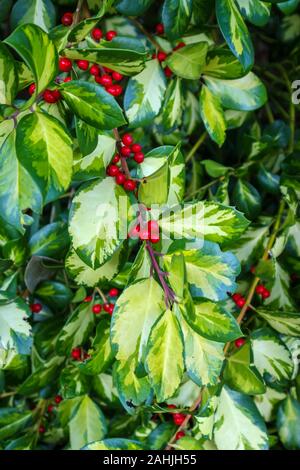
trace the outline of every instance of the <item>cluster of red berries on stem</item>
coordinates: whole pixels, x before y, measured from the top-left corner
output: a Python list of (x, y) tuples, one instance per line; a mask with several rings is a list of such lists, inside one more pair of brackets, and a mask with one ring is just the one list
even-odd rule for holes
[[(187, 416), (181, 413), (172, 413), (172, 418), (175, 425), (180, 426), (183, 424)], [(181, 430), (177, 432), (176, 435), (175, 439), (177, 440), (185, 436), (185, 432)], [(171, 409), (176, 409), (176, 406), (174, 405), (168, 405), (168, 408)]]
[(150, 220), (145, 224), (141, 224), (143, 225), (138, 224), (130, 231), (129, 236), (131, 238), (135, 239), (139, 239), (143, 241), (147, 241), (148, 240), (152, 243), (158, 243), (160, 239), (159, 228), (158, 222), (154, 220)]
[(271, 293), (270, 292), (263, 284), (258, 284), (255, 290), (257, 294), (261, 296), (263, 300), (269, 298)]
[[(99, 28), (94, 28), (91, 33), (91, 35), (94, 40), (98, 42), (103, 38), (103, 31)], [(105, 35), (105, 39), (108, 41), (112, 41), (117, 35), (117, 32), (113, 30), (108, 30)]]
[[(151, 58), (156, 59), (160, 62), (164, 62), (168, 56), (168, 54), (167, 53), (163, 51), (159, 51), (159, 52), (153, 54)], [(164, 26), (162, 23), (158, 23), (155, 28), (158, 35), (163, 35), (164, 33)], [(173, 74), (172, 70), (167, 66), (164, 69), (165, 77), (170, 78)], [(186, 45), (183, 41), (180, 41), (173, 49), (173, 51), (175, 51), (182, 48)]]
[(242, 308), (243, 308), (246, 302), (246, 300), (241, 294), (237, 293), (236, 293), (232, 295), (232, 299), (237, 306), (237, 307)]
[[(103, 304), (99, 303), (95, 303), (92, 308), (93, 314), (97, 315), (101, 313), (102, 309), (107, 313), (111, 315), (112, 315), (114, 308), (114, 303), (104, 302)], [(114, 298), (118, 297), (120, 291), (116, 288), (111, 288), (108, 293), (109, 298)], [(85, 297), (84, 302), (90, 302), (94, 299), (93, 298), (92, 296), (89, 296)]]
[(100, 67), (96, 64), (90, 65), (89, 61), (81, 59), (76, 61), (77, 67), (82, 70), (85, 71), (89, 70), (89, 73), (94, 76), (96, 83), (97, 83), (104, 87), (107, 92), (114, 96), (120, 96), (123, 92), (123, 87), (117, 83), (113, 82), (118, 82), (123, 79), (123, 75), (120, 73), (112, 70), (106, 67)]
[[(56, 395), (54, 398), (54, 402), (57, 406), (63, 399), (61, 395), (60, 395)], [(47, 408), (48, 413), (52, 413), (54, 409), (55, 404), (49, 404)]]
[(71, 356), (73, 360), (80, 361), (88, 359), (90, 356), (88, 353), (84, 352), (82, 348), (80, 347), (74, 347), (71, 352)]

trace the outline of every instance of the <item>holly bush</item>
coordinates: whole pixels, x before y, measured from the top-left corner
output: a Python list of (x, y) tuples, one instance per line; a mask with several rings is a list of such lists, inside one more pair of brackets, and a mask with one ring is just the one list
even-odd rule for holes
[(0, 448), (9, 450), (26, 449), (172, 449), (227, 450), (300, 449), (300, 382), (298, 372), (300, 337), (300, 224), (298, 204), (300, 189), (300, 148), (298, 136), (300, 26), (299, 1), (219, 0), (57, 0), (0, 0), (0, 284)]

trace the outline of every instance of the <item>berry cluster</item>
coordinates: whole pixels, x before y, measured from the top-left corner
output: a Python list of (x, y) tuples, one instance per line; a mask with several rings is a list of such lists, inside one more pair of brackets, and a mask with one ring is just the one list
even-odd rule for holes
[(145, 224), (138, 224), (130, 231), (129, 236), (131, 238), (135, 239), (139, 239), (143, 241), (149, 240), (152, 243), (158, 243), (160, 239), (159, 228), (158, 222), (154, 220), (150, 220)]
[[(99, 28), (94, 28), (91, 33), (92, 38), (96, 41), (98, 42), (102, 39), (103, 35), (103, 31)], [(113, 30), (111, 30), (106, 32), (105, 37), (106, 40), (109, 41), (113, 40), (117, 35), (117, 32)]]
[[(180, 426), (183, 424), (187, 416), (181, 413), (172, 413), (172, 418), (175, 425)], [(176, 435), (176, 440), (178, 440), (186, 435), (184, 431), (178, 431)], [(171, 409), (176, 409), (176, 406), (174, 405), (168, 405), (168, 408)]]
[(81, 347), (76, 347), (72, 349), (71, 354), (72, 359), (76, 360), (77, 361), (82, 361), (87, 359), (91, 356), (89, 354), (84, 351)]
[[(168, 56), (168, 54), (163, 51), (159, 51), (159, 52), (153, 54), (151, 58), (156, 59), (160, 62), (164, 62)], [(160, 23), (156, 25), (156, 32), (159, 36), (164, 34), (164, 24)], [(173, 74), (172, 70), (167, 66), (164, 69), (165, 77), (170, 78)], [(173, 49), (173, 51), (175, 51), (182, 48), (186, 46), (185, 42), (180, 41)]]
[[(58, 405), (63, 399), (61, 395), (56, 395), (54, 398), (54, 403)], [(49, 404), (47, 409), (48, 413), (52, 413), (54, 409), (55, 404)]]
[(243, 308), (246, 302), (246, 300), (241, 294), (237, 293), (236, 293), (232, 295), (232, 299), (237, 306), (237, 307), (242, 308)]
[(258, 284), (255, 290), (257, 294), (261, 296), (263, 300), (269, 298), (271, 293), (270, 292), (263, 284)]
[[(92, 310), (95, 315), (97, 315), (101, 313), (102, 309), (107, 313), (111, 315), (112, 315), (114, 309), (114, 305), (115, 304), (107, 302), (102, 303), (104, 304), (96, 303), (93, 305)], [(111, 288), (108, 293), (109, 298), (114, 298), (118, 297), (120, 291), (116, 288)], [(92, 296), (89, 296), (85, 297), (84, 302), (89, 302), (93, 301), (93, 297)]]

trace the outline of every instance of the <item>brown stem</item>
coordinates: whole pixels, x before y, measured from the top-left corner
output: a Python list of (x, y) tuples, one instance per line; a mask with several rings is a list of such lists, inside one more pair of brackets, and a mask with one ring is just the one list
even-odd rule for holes
[(96, 287), (95, 290), (97, 291), (104, 303), (108, 303), (107, 299), (103, 292), (102, 291), (99, 287)]
[(160, 45), (156, 39), (150, 34), (140, 22), (133, 17), (129, 17), (129, 18), (136, 27), (143, 33), (156, 49), (163, 51), (162, 47)]
[(175, 300), (175, 295), (173, 291), (168, 285), (165, 279), (167, 273), (161, 270), (155, 257), (155, 256), (151, 242), (148, 239), (146, 242), (146, 247), (150, 257), (153, 268), (157, 274), (158, 277), (161, 285), (164, 291), (165, 297), (165, 303), (167, 308), (171, 308), (171, 307)]

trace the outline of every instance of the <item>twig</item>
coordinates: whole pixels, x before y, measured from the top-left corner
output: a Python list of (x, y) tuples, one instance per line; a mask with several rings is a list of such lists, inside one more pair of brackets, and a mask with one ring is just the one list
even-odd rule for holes
[(164, 291), (165, 297), (165, 303), (167, 308), (171, 307), (175, 300), (175, 295), (173, 291), (168, 285), (165, 279), (166, 275), (168, 274), (161, 270), (155, 257), (151, 242), (148, 239), (146, 242), (146, 247), (150, 257), (152, 265), (159, 279), (161, 285)]
[(158, 42), (145, 28), (140, 22), (133, 17), (129, 17), (129, 18), (136, 27), (143, 33), (156, 49), (161, 50), (163, 50), (159, 43)]
[(189, 162), (194, 155), (198, 149), (202, 144), (205, 140), (207, 136), (207, 132), (205, 131), (200, 137), (188, 154), (186, 158), (186, 162)]
[(107, 299), (103, 292), (102, 291), (99, 287), (96, 287), (95, 290), (97, 291), (104, 303), (108, 303)]

